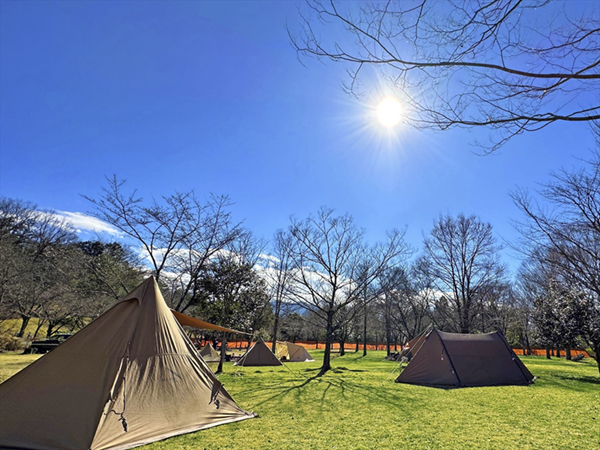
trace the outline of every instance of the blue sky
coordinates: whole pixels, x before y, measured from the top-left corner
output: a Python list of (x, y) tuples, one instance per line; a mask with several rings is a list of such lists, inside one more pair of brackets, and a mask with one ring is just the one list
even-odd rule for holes
[[(475, 214), (492, 224), (499, 239), (516, 240), (511, 220), (521, 218), (508, 193), (518, 187), (533, 189), (549, 179), (550, 171), (579, 166), (595, 143), (586, 124), (556, 124), (538, 132), (517, 137), (492, 156), (478, 156), (472, 142), (485, 134), (460, 130), (446, 132), (418, 131), (401, 125), (390, 132), (374, 120), (377, 79), (373, 75), (373, 92), (358, 100), (345, 94), (340, 87), (346, 76), (342, 66), (310, 60), (300, 64), (287, 36), (286, 23), (293, 30), (298, 27), (297, 3), (290, 1), (161, 2), (11, 1), (0, 1), (0, 195), (34, 202), (40, 207), (75, 213), (88, 213), (92, 206), (79, 195), (98, 196), (107, 176), (116, 175), (146, 198), (194, 189), (200, 197), (227, 193), (235, 203), (232, 214), (258, 235), (269, 239), (277, 229), (286, 227), (292, 214), (302, 219), (324, 205), (352, 214), (372, 242), (383, 239), (386, 229), (408, 226), (407, 241), (417, 248), (439, 214)], [(504, 258), (514, 268), (518, 264), (507, 250)]]

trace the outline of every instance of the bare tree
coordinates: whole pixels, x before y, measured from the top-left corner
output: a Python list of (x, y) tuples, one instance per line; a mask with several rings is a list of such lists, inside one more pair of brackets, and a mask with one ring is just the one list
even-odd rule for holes
[(197, 280), (209, 259), (235, 240), (241, 233), (240, 225), (233, 222), (228, 210), (232, 203), (227, 196), (213, 196), (203, 205), (193, 192), (179, 193), (164, 197), (160, 201), (154, 200), (147, 206), (136, 191), (124, 193), (124, 182), (115, 177), (107, 178), (108, 186), (102, 189), (103, 193), (99, 199), (83, 196), (95, 206), (95, 215), (118, 229), (138, 242), (153, 268), (154, 276), (160, 281), (169, 284), (172, 297), (166, 299), (175, 310), (184, 311), (198, 301)]
[(515, 202), (525, 215), (527, 221), (516, 224), (525, 239), (523, 248), (531, 256), (542, 257), (551, 270), (559, 272), (562, 277), (572, 278), (580, 286), (588, 292), (591, 309), (589, 314), (590, 322), (585, 326), (589, 332), (586, 338), (597, 354), (600, 349), (600, 321), (596, 322), (600, 316), (600, 151), (596, 151), (586, 167), (575, 171), (563, 171), (552, 174), (552, 181), (543, 186), (538, 194), (549, 207), (542, 206), (525, 191), (518, 191), (512, 195)]
[(421, 262), (423, 269), (428, 273), (440, 294), (449, 302), (452, 322), (456, 332), (467, 333), (474, 329), (476, 316), (481, 312), (483, 299), (487, 291), (503, 278), (505, 269), (499, 260), (498, 252), (500, 248), (493, 237), (491, 225), (482, 222), (474, 216), (466, 217), (461, 214), (456, 217), (442, 216), (436, 220), (428, 238), (424, 240), (424, 254)]
[(350, 77), (345, 89), (356, 96), (360, 94), (360, 76), (367, 67), (373, 68), (403, 103), (406, 122), (419, 128), (486, 127), (490, 129), (490, 143), (478, 143), (491, 152), (514, 136), (529, 131), (536, 131), (554, 122), (566, 121), (589, 122), (600, 118), (600, 109), (598, 92), (600, 79), (600, 18), (595, 2), (580, 2), (573, 9), (573, 2), (550, 2), (546, 0), (441, 0), (362, 2), (358, 6), (323, 0), (307, 0), (307, 7), (300, 13), (301, 32), (288, 31), (292, 44), (300, 55), (322, 58), (344, 64)]
[(3, 265), (0, 269), (0, 304), (7, 314), (17, 315), (23, 321), (17, 336), (22, 336), (31, 318), (38, 317), (53, 288), (58, 284), (57, 278), (58, 272), (57, 266), (66, 247), (77, 239), (72, 227), (63, 219), (59, 218), (51, 211), (38, 210), (35, 205), (17, 200), (0, 198), (0, 261)]
[(351, 216), (347, 215), (336, 217), (333, 210), (322, 207), (315, 216), (311, 216), (303, 221), (291, 218), (290, 232), (294, 238), (294, 245), (292, 254), (293, 270), (292, 300), (313, 313), (325, 323), (326, 331), (325, 354), (319, 376), (325, 374), (331, 367), (330, 363), (331, 347), (336, 332), (344, 320), (351, 320), (352, 314), (339, 315), (341, 311), (355, 308), (359, 302), (360, 296), (376, 279), (383, 270), (398, 263), (399, 259), (407, 256), (408, 250), (403, 241), (403, 233), (396, 230), (388, 232), (388, 242), (370, 247), (364, 243), (364, 231), (356, 226)]
[(403, 339), (403, 343), (419, 335), (429, 324), (428, 319), (430, 300), (433, 294), (430, 282), (418, 269), (414, 264), (412, 268), (403, 267), (391, 273), (392, 277), (386, 284), (387, 288), (386, 301), (390, 302), (389, 310), (390, 318), (388, 326), (390, 331), (395, 330), (395, 335)]
[(379, 314), (379, 319), (383, 326), (386, 345), (387, 357), (391, 352), (391, 346), (394, 340), (392, 336), (394, 328), (393, 323), (403, 322), (404, 325), (408, 325), (409, 318), (405, 314), (404, 306), (407, 301), (412, 295), (411, 288), (405, 267), (399, 266), (388, 270), (381, 274), (380, 279), (381, 291), (375, 304), (378, 306)]
[(273, 328), (271, 333), (272, 347), (272, 351), (275, 352), (280, 317), (285, 300), (289, 297), (290, 284), (291, 280), (291, 251), (293, 240), (292, 234), (280, 230), (275, 233), (273, 244), (273, 253), (265, 269), (267, 282), (269, 287), (270, 295), (274, 308)]
[[(130, 248), (115, 242), (89, 241), (76, 243), (85, 256), (86, 273), (84, 286), (81, 286), (87, 297), (102, 296), (114, 301), (124, 297), (143, 281), (147, 269), (143, 264), (139, 255)], [(103, 311), (99, 309), (95, 311), (89, 311), (92, 318), (97, 316)]]

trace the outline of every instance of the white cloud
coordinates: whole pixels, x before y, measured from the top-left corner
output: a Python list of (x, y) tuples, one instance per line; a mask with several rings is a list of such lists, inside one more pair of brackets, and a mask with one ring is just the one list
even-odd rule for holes
[(110, 235), (119, 237), (123, 237), (123, 233), (113, 226), (97, 218), (79, 212), (57, 211), (53, 214), (60, 219), (63, 219), (69, 223), (78, 233), (87, 232), (91, 232)]

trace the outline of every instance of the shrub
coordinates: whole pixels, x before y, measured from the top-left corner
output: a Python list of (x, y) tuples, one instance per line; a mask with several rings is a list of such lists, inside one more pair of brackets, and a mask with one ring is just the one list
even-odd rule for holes
[(0, 333), (0, 351), (16, 351), (22, 349), (23, 345), (22, 341), (18, 338), (7, 332), (3, 332), (5, 333)]

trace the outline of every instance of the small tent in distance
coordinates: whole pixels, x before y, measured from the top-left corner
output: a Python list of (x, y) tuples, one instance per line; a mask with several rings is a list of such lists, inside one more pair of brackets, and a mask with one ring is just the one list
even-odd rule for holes
[(533, 382), (533, 376), (512, 350), (501, 333), (497, 332), (486, 334), (462, 334), (441, 332), (434, 329), (428, 335), (420, 348), (406, 368), (395, 381), (403, 383), (443, 387), (466, 387), (508, 385), (527, 385)]
[(170, 437), (222, 424), (248, 419), (255, 416), (239, 408), (202, 359), (165, 303), (155, 280), (152, 276), (101, 316), (54, 350), (36, 361), (0, 385), (0, 448), (17, 448), (71, 450), (92, 449), (127, 449)]
[(220, 360), (220, 355), (212, 346), (210, 342), (207, 342), (205, 346), (202, 347), (199, 351), (199, 353), (206, 362), (219, 362)]
[(307, 350), (303, 346), (287, 342), (276, 342), (276, 355), (281, 361), (290, 362), (314, 362), (314, 360)]
[(240, 366), (278, 366), (282, 364), (273, 352), (272, 352), (261, 338), (233, 365)]
[(405, 344), (402, 349), (400, 353), (400, 357), (406, 358), (407, 361), (411, 361), (412, 359), (417, 353), (425, 342), (427, 334), (424, 333), (414, 338)]

